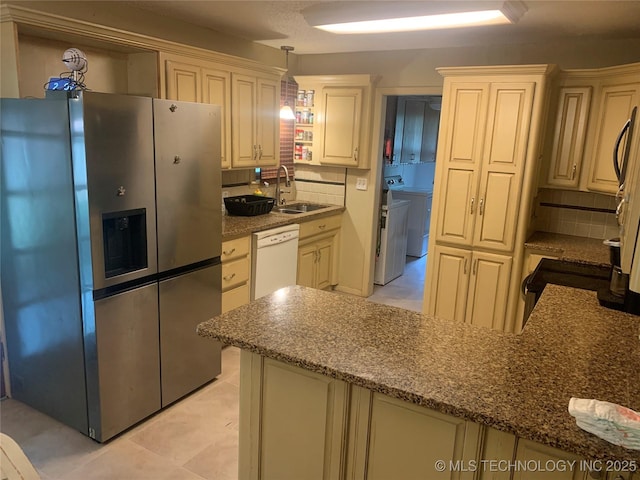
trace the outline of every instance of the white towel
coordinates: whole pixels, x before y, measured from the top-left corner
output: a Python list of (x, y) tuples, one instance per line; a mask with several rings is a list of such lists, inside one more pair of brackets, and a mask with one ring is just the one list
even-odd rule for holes
[(575, 418), (577, 426), (611, 443), (635, 450), (640, 450), (640, 414), (628, 408), (608, 402), (591, 399), (582, 399), (572, 397), (569, 402), (568, 412)]

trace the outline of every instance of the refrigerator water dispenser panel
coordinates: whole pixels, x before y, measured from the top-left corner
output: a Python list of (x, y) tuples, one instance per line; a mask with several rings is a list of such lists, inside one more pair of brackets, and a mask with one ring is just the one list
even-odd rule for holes
[(132, 210), (103, 214), (102, 218), (103, 224), (103, 236), (105, 271), (105, 279), (147, 268), (148, 264), (146, 221), (146, 209)]

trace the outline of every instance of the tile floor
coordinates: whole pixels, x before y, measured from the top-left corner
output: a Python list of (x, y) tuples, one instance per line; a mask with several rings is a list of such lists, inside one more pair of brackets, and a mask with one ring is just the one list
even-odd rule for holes
[[(237, 480), (239, 369), (239, 350), (229, 346), (222, 351), (222, 374), (213, 382), (105, 444), (101, 444), (15, 400), (5, 399), (0, 404), (0, 430), (16, 440), (41, 475), (42, 480), (135, 480), (142, 479), (203, 480)], [(408, 257), (404, 275), (384, 286), (376, 286), (369, 300), (421, 312), (426, 258)]]
[(399, 307), (418, 312), (422, 312), (424, 284), (427, 256), (419, 257), (407, 257), (404, 274), (383, 286), (374, 285), (374, 293), (367, 299), (376, 302)]

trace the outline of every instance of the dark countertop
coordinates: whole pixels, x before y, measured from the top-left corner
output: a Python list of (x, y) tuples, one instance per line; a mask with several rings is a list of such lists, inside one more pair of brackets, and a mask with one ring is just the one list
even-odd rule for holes
[(252, 233), (290, 224), (303, 222), (336, 214), (345, 211), (344, 206), (328, 206), (328, 207), (310, 212), (295, 214), (287, 214), (274, 211), (267, 214), (254, 216), (234, 216), (226, 214), (222, 216), (222, 240), (224, 241), (248, 235)]
[(601, 308), (594, 292), (553, 285), (548, 285), (521, 334), (509, 334), (370, 302), (363, 298), (295, 286), (265, 297), (200, 324), (197, 333), (247, 350), (336, 378), (397, 398), (469, 420), (571, 452), (588, 459), (640, 460), (640, 452), (616, 446), (578, 428), (567, 410), (570, 396), (610, 401), (640, 411), (640, 317)]
[(609, 248), (602, 243), (602, 240), (547, 232), (542, 232), (538, 231), (531, 235), (525, 243), (525, 248), (547, 251), (551, 254), (558, 256), (560, 260), (597, 265), (607, 266), (611, 265), (609, 257)]

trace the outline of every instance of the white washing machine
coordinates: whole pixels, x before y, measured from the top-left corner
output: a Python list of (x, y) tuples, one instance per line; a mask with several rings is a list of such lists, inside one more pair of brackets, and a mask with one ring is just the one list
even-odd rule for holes
[(428, 243), (431, 214), (432, 192), (425, 189), (414, 188), (405, 186), (401, 176), (390, 176), (384, 179), (392, 193), (393, 200), (405, 200), (410, 202), (408, 217), (408, 230), (407, 249), (406, 254), (410, 256), (419, 257), (426, 255)]
[(410, 202), (403, 200), (395, 200), (388, 204), (382, 206), (381, 218), (380, 241), (380, 248), (378, 257), (375, 265), (374, 278), (374, 283), (380, 285), (384, 285), (403, 274), (406, 260), (408, 225), (408, 217)]

